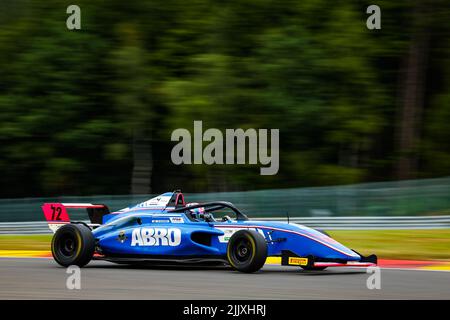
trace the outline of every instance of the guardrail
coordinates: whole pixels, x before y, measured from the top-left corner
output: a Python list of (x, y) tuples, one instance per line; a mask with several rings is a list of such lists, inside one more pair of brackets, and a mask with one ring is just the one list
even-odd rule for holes
[[(450, 229), (450, 216), (428, 216), (424, 217), (412, 216), (406, 217), (292, 217), (289, 219), (290, 223), (297, 223), (314, 228), (328, 230), (369, 230), (398, 229)], [(0, 223), (0, 234), (49, 234), (51, 233), (45, 221), (31, 221), (29, 222), (8, 222)], [(254, 218), (250, 220), (282, 221), (286, 223), (287, 219), (283, 219), (278, 217), (266, 217), (262, 218)]]
[(50, 234), (51, 230), (48, 227), (47, 222), (43, 221), (32, 221), (30, 222), (4, 222), (0, 223), (0, 234)]

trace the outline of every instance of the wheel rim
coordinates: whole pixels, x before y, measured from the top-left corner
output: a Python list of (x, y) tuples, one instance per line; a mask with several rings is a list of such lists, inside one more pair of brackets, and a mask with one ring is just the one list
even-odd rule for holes
[(251, 243), (248, 239), (244, 238), (238, 240), (236, 244), (232, 253), (234, 259), (241, 263), (243, 263), (249, 260), (252, 255), (253, 249)]
[(57, 247), (60, 254), (66, 257), (72, 257), (76, 252), (77, 248), (77, 244), (75, 236), (69, 233), (65, 233), (67, 234), (62, 235), (60, 239), (59, 243)]

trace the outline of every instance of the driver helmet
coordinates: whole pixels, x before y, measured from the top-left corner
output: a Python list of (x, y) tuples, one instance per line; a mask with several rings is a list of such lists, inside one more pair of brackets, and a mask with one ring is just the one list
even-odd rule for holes
[[(192, 209), (189, 210), (192, 217), (196, 219), (200, 219), (200, 216), (204, 214), (205, 212), (205, 211), (204, 207), (201, 207)], [(186, 205), (187, 207), (192, 206), (200, 204), (198, 203), (192, 202), (194, 203), (189, 203)]]

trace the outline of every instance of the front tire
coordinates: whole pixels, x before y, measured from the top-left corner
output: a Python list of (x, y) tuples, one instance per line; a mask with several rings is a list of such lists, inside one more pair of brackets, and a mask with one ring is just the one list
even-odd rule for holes
[(267, 258), (267, 244), (263, 236), (261, 236), (258, 232), (251, 230), (240, 230), (232, 235), (228, 243), (227, 250), (227, 257), (228, 261), (233, 268), (241, 272), (250, 273), (255, 272), (262, 268)]
[(67, 267), (71, 265), (76, 265), (80, 267), (84, 266), (92, 259), (95, 248), (95, 239), (90, 229), (82, 224), (66, 224), (58, 229), (52, 239), (51, 248), (53, 256), (56, 262), (62, 266)]

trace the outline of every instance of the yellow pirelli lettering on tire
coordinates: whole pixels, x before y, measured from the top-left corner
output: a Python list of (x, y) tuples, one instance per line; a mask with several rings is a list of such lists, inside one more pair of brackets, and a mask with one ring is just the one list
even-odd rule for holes
[(288, 263), (289, 265), (293, 265), (306, 266), (308, 263), (308, 258), (293, 257), (289, 257)]

